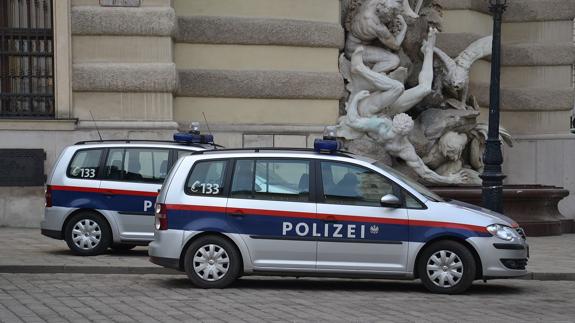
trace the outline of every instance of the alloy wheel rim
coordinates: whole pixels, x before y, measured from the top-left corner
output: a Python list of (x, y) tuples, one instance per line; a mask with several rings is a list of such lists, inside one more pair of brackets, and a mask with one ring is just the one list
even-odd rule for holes
[(196, 274), (203, 280), (213, 282), (221, 279), (225, 276), (229, 269), (229, 257), (225, 249), (218, 245), (214, 244), (208, 244), (199, 248), (196, 252), (193, 259), (193, 267)]
[(89, 250), (93, 249), (100, 243), (102, 235), (101, 229), (97, 222), (89, 219), (82, 219), (75, 224), (72, 230), (72, 239), (74, 244), (79, 248), (83, 250)]
[(426, 271), (429, 279), (437, 286), (444, 288), (449, 288), (458, 284), (462, 280), (464, 267), (462, 262), (458, 255), (452, 251), (446, 250), (442, 250), (434, 253), (428, 260), (426, 266)]

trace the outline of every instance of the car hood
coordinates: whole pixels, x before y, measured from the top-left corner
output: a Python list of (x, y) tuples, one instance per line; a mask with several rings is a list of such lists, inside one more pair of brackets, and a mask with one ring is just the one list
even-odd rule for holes
[(501, 224), (509, 226), (514, 227), (518, 226), (516, 222), (512, 219), (504, 215), (490, 210), (479, 206), (459, 201), (455, 200), (450, 200), (448, 203), (454, 207), (463, 209), (488, 218), (492, 219), (494, 224)]

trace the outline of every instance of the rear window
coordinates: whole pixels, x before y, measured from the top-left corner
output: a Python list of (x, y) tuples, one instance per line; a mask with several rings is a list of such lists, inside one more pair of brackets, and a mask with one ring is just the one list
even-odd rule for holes
[(100, 160), (102, 156), (103, 149), (90, 149), (88, 150), (80, 150), (76, 152), (70, 163), (68, 167), (67, 172), (68, 177), (72, 178), (89, 179), (95, 179), (99, 178), (99, 170)]
[(227, 160), (211, 160), (209, 161), (202, 161), (195, 163), (186, 183), (185, 192), (189, 195), (194, 195), (215, 197), (224, 196), (224, 191), (225, 175), (227, 164)]

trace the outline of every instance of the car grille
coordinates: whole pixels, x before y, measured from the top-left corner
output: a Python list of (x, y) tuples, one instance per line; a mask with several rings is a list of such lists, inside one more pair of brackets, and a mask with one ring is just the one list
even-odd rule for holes
[(526, 240), (526, 235), (523, 229), (521, 228), (516, 228), (516, 232), (524, 239)]

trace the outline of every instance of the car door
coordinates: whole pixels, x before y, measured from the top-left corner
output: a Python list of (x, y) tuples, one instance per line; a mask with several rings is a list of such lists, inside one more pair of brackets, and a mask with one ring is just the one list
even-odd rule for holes
[(105, 164), (103, 178), (99, 189), (105, 196), (105, 210), (115, 218), (120, 234), (121, 239), (128, 240), (153, 240), (154, 206), (158, 192), (167, 173), (169, 160), (170, 150), (150, 147), (139, 147), (137, 148), (109, 148)]
[(405, 272), (406, 268), (409, 226), (407, 210), (402, 208), (394, 208), (382, 207), (380, 203), (381, 197), (387, 194), (399, 194), (395, 185), (384, 176), (368, 168), (347, 163), (330, 161), (321, 161), (318, 173), (318, 184), (319, 188), (317, 209), (318, 217), (322, 219), (324, 227), (323, 234), (318, 243), (317, 268), (321, 271)]
[(316, 206), (311, 195), (311, 161), (304, 159), (260, 158), (258, 159), (239, 159), (235, 161), (230, 194), (227, 207), (228, 217), (239, 229), (241, 235), (248, 247), (252, 263), (256, 270), (282, 270), (315, 271), (317, 241), (313, 234), (319, 224), (316, 215)]
[(54, 207), (64, 207), (76, 209), (99, 209), (102, 205), (103, 200), (99, 190), (100, 185), (101, 161), (105, 155), (105, 149), (101, 148), (90, 148), (76, 151), (70, 161), (65, 170), (60, 168), (55, 169), (55, 180), (52, 184), (52, 201)]

